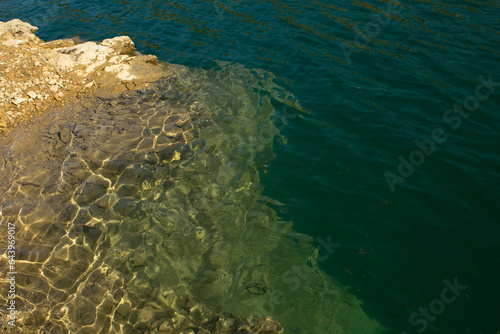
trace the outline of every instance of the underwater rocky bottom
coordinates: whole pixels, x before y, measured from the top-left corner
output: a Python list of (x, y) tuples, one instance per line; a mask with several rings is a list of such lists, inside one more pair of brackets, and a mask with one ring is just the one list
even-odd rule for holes
[[(274, 157), (273, 145), (284, 140), (277, 127), (284, 110), (290, 111), (296, 103), (292, 95), (275, 85), (268, 73), (221, 63), (217, 69), (205, 71), (171, 65), (171, 74), (146, 90), (126, 92), (113, 99), (90, 98), (61, 110), (40, 115), (32, 124), (16, 129), (0, 148), (1, 178), (0, 182), (2, 231), (15, 225), (16, 327), (8, 326), (6, 306), (1, 309), (3, 331), (16, 333), (240, 333), (375, 333), (383, 330), (364, 313), (359, 300), (321, 271), (317, 264), (318, 251), (312, 247), (312, 238), (293, 231), (291, 223), (280, 219), (262, 193), (259, 178)], [(9, 277), (3, 274), (0, 297), (2, 305), (8, 304)], [(0, 246), (7, 255), (8, 239), (6, 231), (0, 237)], [(3, 268), (9, 268), (9, 260), (5, 255), (0, 261)]]

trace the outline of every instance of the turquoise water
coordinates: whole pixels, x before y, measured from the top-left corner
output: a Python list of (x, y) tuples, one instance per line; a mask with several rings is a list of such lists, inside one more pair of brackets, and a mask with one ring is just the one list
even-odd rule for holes
[[(500, 95), (500, 3), (493, 1), (455, 2), (411, 1), (395, 6), (383, 1), (300, 2), (292, 1), (194, 1), (174, 2), (112, 1), (90, 2), (58, 1), (0, 1), (0, 21), (21, 18), (39, 27), (38, 35), (45, 40), (77, 36), (85, 40), (98, 40), (119, 35), (130, 35), (140, 52), (155, 54), (163, 61), (204, 69), (216, 68), (216, 60), (262, 69), (274, 75), (274, 82), (294, 94), (301, 107), (274, 102), (277, 111), (276, 126), (286, 139), (273, 144), (275, 158), (260, 179), (266, 196), (285, 205), (273, 205), (280, 218), (293, 222), (295, 230), (313, 237), (322, 256), (324, 241), (341, 244), (318, 266), (344, 285), (363, 302), (363, 310), (392, 332), (495, 333), (500, 330), (500, 317), (498, 312), (500, 263), (498, 196), (500, 189), (500, 139), (498, 134)], [(458, 284), (468, 286), (450, 304), (438, 302), (452, 296), (441, 291), (456, 278)], [(414, 170), (398, 172), (400, 156), (415, 163)], [(463, 104), (464, 115), (446, 113), (455, 104)], [(415, 140), (425, 141), (429, 156), (419, 152)], [(421, 307), (434, 309), (428, 316), (418, 314)], [(485, 80), (495, 82), (486, 87), (477, 87)], [(362, 33), (366, 27), (372, 37)]]

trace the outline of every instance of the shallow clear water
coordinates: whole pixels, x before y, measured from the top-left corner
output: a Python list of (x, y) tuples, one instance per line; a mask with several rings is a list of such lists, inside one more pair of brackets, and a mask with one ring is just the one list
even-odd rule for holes
[[(274, 85), (266, 72), (220, 62), (218, 69), (208, 71), (177, 66), (167, 66), (168, 77), (143, 91), (126, 93), (117, 98), (102, 100), (89, 99), (63, 110), (41, 116), (28, 127), (19, 129), (2, 150), (2, 225), (16, 225), (16, 288), (19, 331), (28, 334), (42, 327), (54, 333), (119, 333), (146, 332), (159, 328), (164, 322), (171, 323), (175, 333), (185, 333), (190, 325), (182, 325), (185, 316), (193, 320), (194, 309), (207, 307), (220, 314), (230, 313), (239, 317), (275, 318), (292, 333), (382, 331), (382, 327), (363, 312), (359, 300), (317, 267), (317, 262), (324, 259), (313, 246), (311, 237), (294, 231), (291, 223), (280, 219), (267, 203), (278, 203), (262, 195), (260, 177), (275, 156), (273, 149), (275, 139), (284, 140), (275, 125), (280, 117), (272, 104), (298, 105), (293, 95)], [(2, 238), (2, 247), (7, 248), (7, 238)], [(5, 257), (1, 263), (8, 269), (8, 262)], [(5, 288), (1, 301), (7, 303)], [(207, 323), (213, 316), (204, 316)]]
[[(326, 259), (318, 262), (319, 267), (363, 302), (363, 310), (391, 332), (494, 333), (500, 329), (497, 303), (500, 293), (496, 280), (499, 275), (500, 254), (497, 200), (500, 187), (499, 117), (500, 87), (499, 59), (500, 7), (497, 1), (410, 1), (394, 8), (382, 1), (301, 2), (295, 1), (201, 1), (169, 2), (117, 1), (83, 2), (64, 1), (28, 2), (0, 1), (0, 21), (21, 18), (39, 27), (39, 36), (45, 40), (79, 35), (82, 39), (97, 40), (122, 34), (129, 35), (142, 53), (154, 53), (163, 61), (182, 64), (194, 68), (222, 71), (214, 61), (219, 60), (265, 71), (252, 73), (257, 78), (264, 72), (277, 86), (265, 87), (274, 114), (264, 128), (274, 139), (263, 153), (265, 168), (259, 169), (259, 196), (276, 211), (280, 221), (292, 222), (294, 231), (310, 236), (322, 255), (322, 243), (328, 239), (341, 245)], [(446, 137), (412, 173), (398, 173), (399, 155), (407, 160), (418, 147), (415, 141), (430, 139), (435, 128), (442, 128)], [(440, 299), (446, 280), (453, 282), (455, 278), (468, 288), (441, 311), (426, 319), (418, 309)], [(468, 115), (444, 120), (446, 111), (470, 96), (474, 96), (483, 76), (487, 81), (490, 74), (494, 85), (480, 89), (480, 94), (492, 93)], [(386, 172), (405, 178), (391, 189)], [(234, 156), (253, 157), (247, 137), (244, 148)], [(258, 122), (247, 123), (258, 133), (266, 133)], [(362, 34), (365, 27), (372, 29), (371, 37)]]

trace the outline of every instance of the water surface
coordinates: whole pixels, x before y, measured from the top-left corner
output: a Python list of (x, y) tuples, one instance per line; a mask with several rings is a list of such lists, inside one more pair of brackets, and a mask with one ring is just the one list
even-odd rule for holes
[[(321, 240), (331, 240), (341, 245), (319, 267), (350, 289), (350, 293), (363, 301), (363, 311), (393, 332), (494, 333), (499, 330), (496, 301), (500, 295), (496, 282), (499, 273), (498, 218), (497, 201), (500, 185), (499, 119), (500, 87), (493, 84), (491, 94), (455, 129), (442, 118), (446, 111), (475, 93), (482, 77), (500, 83), (499, 62), (500, 5), (495, 1), (407, 1), (390, 11), (389, 2), (381, 1), (300, 2), (296, 1), (214, 1), (154, 2), (131, 1), (78, 2), (66, 1), (26, 2), (0, 1), (0, 21), (18, 17), (40, 27), (39, 36), (45, 40), (79, 35), (82, 39), (97, 40), (123, 34), (131, 36), (141, 53), (155, 53), (161, 60), (200, 69), (217, 69), (216, 59), (263, 70), (281, 87), (295, 96), (300, 107), (274, 99), (270, 102), (276, 113), (271, 122), (286, 140), (275, 138), (271, 149), (275, 158), (260, 176), (262, 195), (285, 205), (266, 203), (276, 211), (279, 219), (293, 223), (293, 230), (310, 236), (321, 251)], [(391, 189), (384, 174), (388, 171), (398, 176), (399, 156), (407, 159), (417, 147), (415, 140), (431, 139), (434, 128), (442, 128), (446, 137), (414, 172)], [(453, 281), (455, 277), (468, 288), (441, 312), (423, 322), (418, 310), (440, 297), (446, 280)], [(363, 30), (370, 22), (387, 22), (374, 27), (370, 37)], [(415, 311), (420, 322), (412, 325), (409, 319)], [(346, 48), (354, 52), (346, 58)]]

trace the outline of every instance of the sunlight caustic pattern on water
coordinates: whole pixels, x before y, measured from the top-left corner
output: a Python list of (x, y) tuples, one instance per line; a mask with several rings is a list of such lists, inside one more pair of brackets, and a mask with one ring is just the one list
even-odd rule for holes
[[(127, 92), (115, 99), (89, 100), (42, 117), (28, 128), (21, 129), (2, 153), (2, 180), (0, 186), (7, 198), (2, 205), (2, 224), (15, 224), (17, 245), (18, 328), (26, 332), (44, 328), (50, 332), (115, 333), (172, 328), (176, 333), (196, 325), (215, 332), (209, 325), (214, 312), (252, 319), (270, 316), (280, 322), (288, 333), (326, 333), (375, 332), (380, 329), (378, 323), (369, 319), (360, 307), (360, 302), (322, 272), (314, 263), (318, 252), (310, 252), (312, 238), (292, 231), (292, 223), (280, 220), (262, 198), (259, 177), (273, 158), (273, 143), (280, 135), (275, 123), (277, 116), (275, 105), (300, 108), (293, 95), (274, 85), (270, 74), (221, 62), (217, 70), (193, 70), (180, 66), (170, 66), (171, 76), (140, 92)], [(281, 326), (269, 319), (262, 323), (249, 320), (240, 324), (256, 332), (259, 325), (279, 333)], [(0, 242), (2, 249), (7, 249), (7, 239), (2, 235)], [(2, 291), (1, 302), (5, 305), (6, 291)]]

